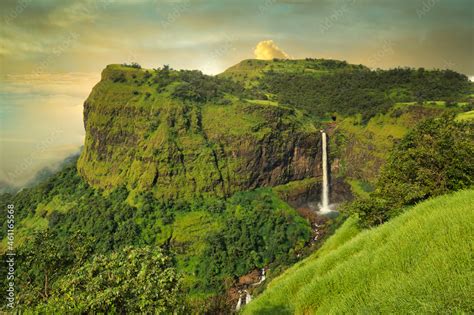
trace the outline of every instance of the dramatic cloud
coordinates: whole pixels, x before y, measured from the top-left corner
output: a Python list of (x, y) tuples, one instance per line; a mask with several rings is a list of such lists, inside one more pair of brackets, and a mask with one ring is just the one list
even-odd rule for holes
[[(319, 57), (324, 58), (335, 58), (376, 68), (403, 66), (434, 68), (450, 68), (468, 75), (474, 75), (474, 65), (472, 61), (474, 32), (472, 0), (430, 1), (401, 0), (396, 2), (369, 0), (358, 1), (304, 0), (242, 1), (136, 0), (78, 0), (73, 2), (57, 0), (1, 0), (0, 5), (0, 77), (9, 74), (25, 74), (38, 71), (53, 73), (78, 72), (100, 72), (106, 64), (136, 61), (146, 68), (168, 64), (175, 68), (202, 69), (204, 62), (213, 61), (202, 70), (213, 73), (224, 71), (226, 67), (252, 56), (252, 47), (262, 39), (272, 39), (282, 47), (291, 47), (291, 58)], [(263, 41), (256, 50), (257, 58), (288, 57), (270, 41)], [(222, 53), (222, 43), (227, 38), (232, 38)]]
[(275, 58), (285, 58), (287, 59), (291, 57), (276, 45), (273, 41), (274, 40), (266, 40), (258, 43), (254, 51), (255, 58), (258, 59), (262, 59), (267, 60)]

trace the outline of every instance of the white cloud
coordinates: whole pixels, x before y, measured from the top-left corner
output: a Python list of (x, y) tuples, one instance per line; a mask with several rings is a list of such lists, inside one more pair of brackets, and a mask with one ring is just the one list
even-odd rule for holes
[(255, 58), (258, 59), (262, 59), (267, 60), (275, 58), (282, 58), (289, 59), (290, 57), (289, 55), (276, 45), (273, 41), (274, 40), (266, 40), (258, 43), (254, 51)]

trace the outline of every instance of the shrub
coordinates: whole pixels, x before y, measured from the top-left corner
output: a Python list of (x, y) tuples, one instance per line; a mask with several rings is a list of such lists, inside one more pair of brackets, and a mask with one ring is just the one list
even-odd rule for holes
[(139, 69), (141, 69), (141, 65), (135, 62), (130, 63), (132, 64), (128, 64), (126, 63), (122, 64), (123, 66), (128, 67)]
[(403, 138), (399, 144), (395, 146), (385, 166), (382, 170), (376, 189), (367, 199), (359, 199), (346, 206), (346, 211), (359, 214), (360, 224), (365, 227), (381, 224), (403, 211), (403, 207), (412, 205), (428, 198), (471, 187), (474, 185), (474, 129), (472, 123), (456, 122), (453, 114), (447, 114), (439, 118), (430, 119), (423, 122)]
[(123, 83), (127, 81), (127, 80), (124, 73), (123, 72), (120, 72), (116, 73), (111, 76), (111, 80), (115, 83)]
[(166, 256), (160, 249), (147, 247), (139, 248), (127, 247), (119, 251), (106, 256), (101, 255), (97, 256), (90, 262), (78, 267), (58, 282), (56, 290), (46, 305), (39, 306), (38, 310), (47, 313), (141, 313), (151, 311), (158, 313), (171, 313), (178, 309), (178, 302), (179, 280), (176, 270), (170, 257)]
[(390, 209), (389, 205), (386, 200), (376, 197), (372, 196), (371, 198), (361, 198), (354, 201), (345, 206), (345, 211), (352, 213), (357, 214), (359, 218), (359, 224), (365, 228), (378, 225), (383, 223), (390, 218), (391, 214), (389, 213)]
[(405, 136), (402, 140), (393, 150), (386, 165), (383, 169), (377, 187), (378, 194), (397, 206), (410, 205), (433, 196), (444, 194), (448, 192), (470, 187), (474, 184), (474, 129), (472, 123), (455, 121), (453, 114), (447, 114), (440, 118), (430, 119), (418, 125), (415, 129)]

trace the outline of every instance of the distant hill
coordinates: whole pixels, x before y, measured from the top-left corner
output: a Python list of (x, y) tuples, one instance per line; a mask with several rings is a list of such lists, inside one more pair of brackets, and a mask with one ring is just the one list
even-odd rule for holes
[(344, 61), (308, 58), (299, 60), (280, 59), (268, 60), (245, 60), (231, 67), (218, 76), (228, 78), (243, 83), (262, 99), (298, 109), (317, 118), (329, 117), (335, 113), (346, 115), (361, 114), (364, 122), (379, 113), (384, 113), (393, 105), (398, 102), (451, 101), (466, 101), (473, 98), (469, 96), (471, 85), (467, 76), (450, 70), (399, 68), (384, 70), (380, 69), (372, 70), (362, 65), (349, 64)]
[(5, 181), (0, 181), (0, 194), (7, 193), (15, 193), (18, 189), (18, 188), (9, 183)]
[(250, 59), (244, 60), (226, 70), (217, 76), (228, 78), (231, 78), (248, 86), (257, 85), (259, 80), (262, 79), (267, 72), (289, 73), (298, 74), (308, 74), (315, 77), (330, 73), (331, 72), (346, 70), (368, 70), (370, 69), (362, 65), (357, 65), (349, 64), (345, 61), (325, 59), (317, 59), (307, 58), (305, 59), (278, 59), (268, 60)]
[(474, 209), (472, 203), (474, 196), (474, 189), (432, 199), (419, 204), (401, 216), (375, 229), (359, 232), (356, 218), (349, 219), (324, 245), (319, 251), (295, 265), (270, 283), (265, 291), (244, 309), (244, 314), (329, 314), (360, 313), (370, 314), (381, 313), (445, 313), (472, 312), (474, 308), (472, 297), (473, 292), (471, 250), (470, 243), (465, 239), (471, 236), (474, 228)]

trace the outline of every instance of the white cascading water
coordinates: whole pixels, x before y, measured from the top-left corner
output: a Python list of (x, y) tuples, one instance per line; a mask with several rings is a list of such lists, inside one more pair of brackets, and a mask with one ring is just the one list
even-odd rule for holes
[(256, 283), (252, 284), (252, 286), (256, 286), (261, 284), (264, 280), (265, 282), (266, 277), (265, 274), (265, 270), (263, 267), (261, 270), (261, 275), (260, 280)]
[(327, 150), (327, 136), (323, 129), (322, 131), (321, 129), (322, 141), (322, 161), (323, 177), (323, 181), (321, 201), (320, 212), (325, 213), (331, 212), (331, 210), (329, 206), (329, 196), (328, 177), (328, 173)]
[(246, 294), (245, 303), (246, 305), (251, 302), (252, 298), (248, 291), (245, 290)]
[(242, 298), (240, 295), (238, 302), (236, 306), (236, 311), (239, 311), (241, 307), (242, 299)]
[[(238, 311), (243, 307), (241, 306), (246, 305), (251, 302), (252, 298), (252, 297), (248, 291), (246, 290), (242, 290), (244, 291), (239, 291), (240, 296), (235, 309), (237, 311)], [(245, 293), (245, 299), (242, 299), (242, 293)], [(242, 303), (243, 303), (245, 304), (242, 305)]]

